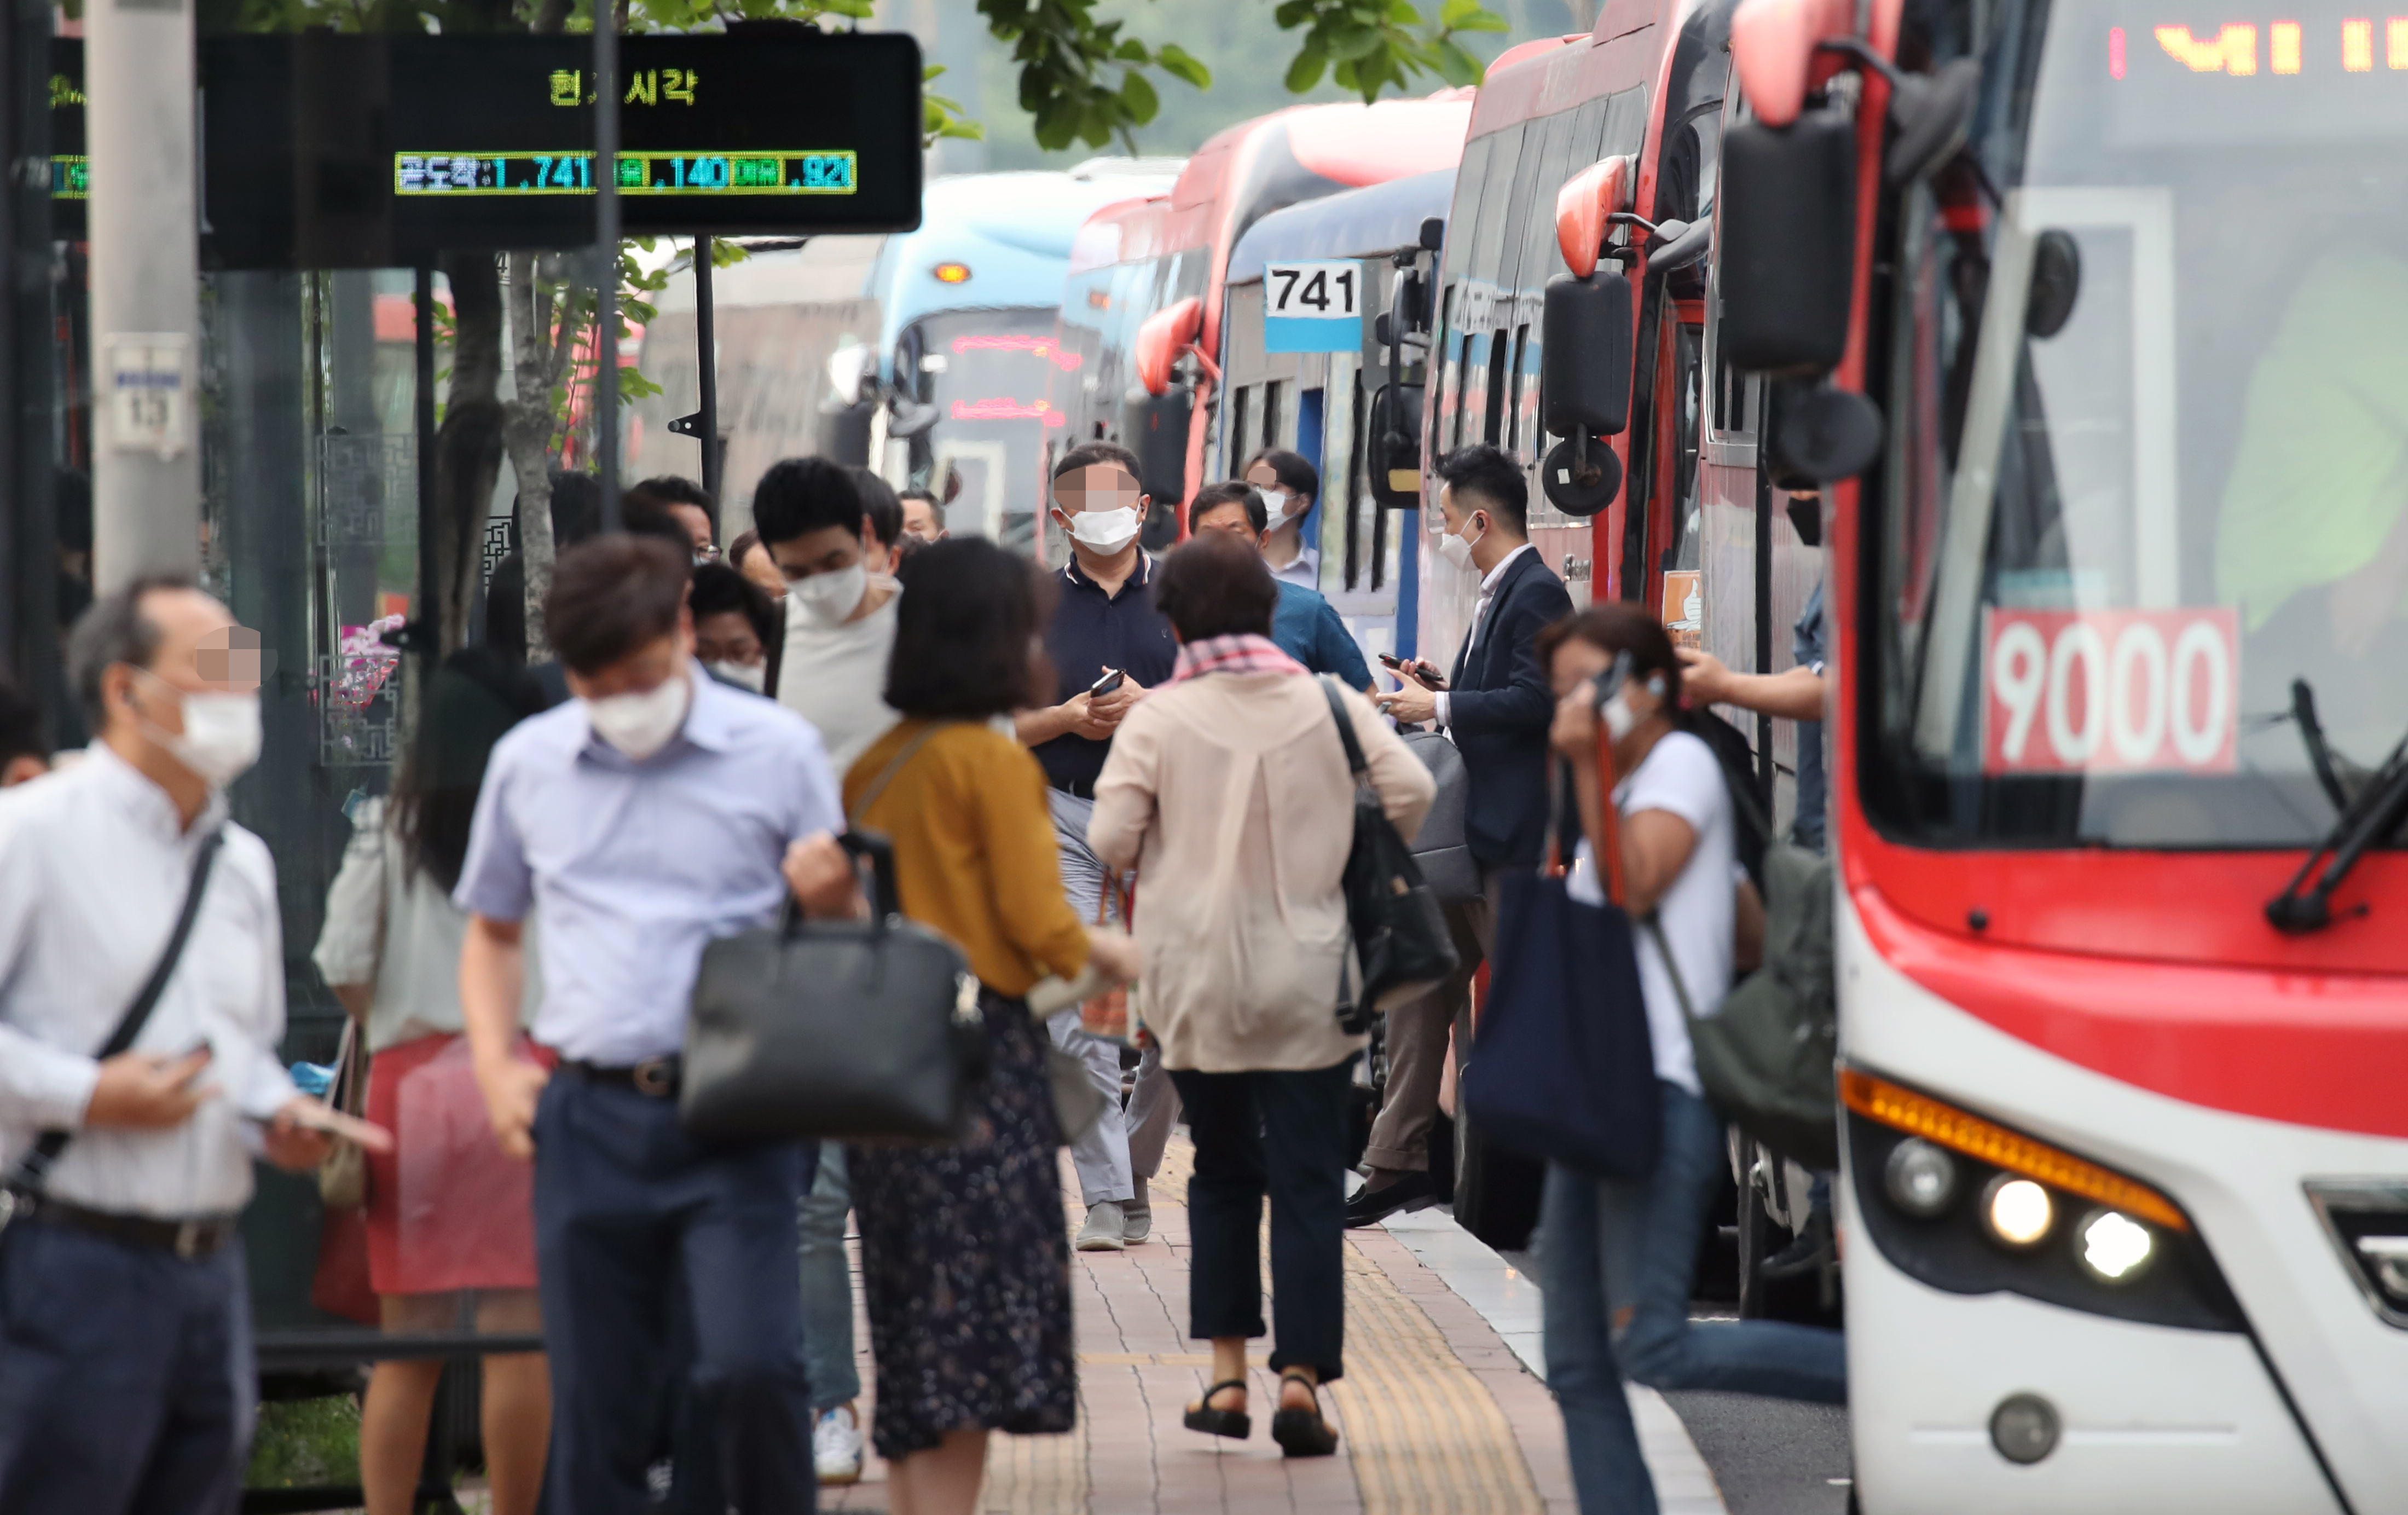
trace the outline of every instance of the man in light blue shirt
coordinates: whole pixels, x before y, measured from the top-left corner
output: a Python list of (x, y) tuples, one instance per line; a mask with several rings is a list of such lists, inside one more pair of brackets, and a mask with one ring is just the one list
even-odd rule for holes
[[(690, 1459), (725, 1476), (724, 1503), (748, 1510), (809, 1510), (816, 1503), (809, 1398), (795, 1271), (796, 1198), (810, 1187), (810, 1150), (788, 1142), (701, 1145), (677, 1121), (678, 1056), (700, 955), (709, 941), (776, 921), (787, 893), (780, 865), (794, 843), (844, 828), (838, 789), (817, 733), (790, 710), (711, 680), (694, 662), (687, 561), (665, 542), (613, 534), (564, 554), (545, 606), (547, 630), (576, 699), (522, 724), (494, 749), (454, 900), (473, 917), (460, 968), (464, 1015), (489, 1114), (506, 1150), (536, 1158), (535, 1210), (545, 1333), (556, 1398), (550, 1469), (558, 1508), (614, 1515), (644, 1510), (656, 1380), (665, 1367), (671, 1293), (681, 1281), (695, 1336), (692, 1389), (719, 1444)], [(523, 961), (520, 925), (539, 903), (544, 995), (533, 1036), (560, 1055), (555, 1076), (513, 1052)]]

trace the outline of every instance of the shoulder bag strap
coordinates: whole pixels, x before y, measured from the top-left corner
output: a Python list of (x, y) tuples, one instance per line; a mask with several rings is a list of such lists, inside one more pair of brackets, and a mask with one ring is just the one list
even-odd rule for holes
[[(178, 920), (153, 970), (102, 1047), (93, 1055), (101, 1063), (126, 1050), (139, 1035), (159, 1002), (180, 960), (192, 934), (222, 839), (222, 830), (213, 829), (201, 840), (194, 858), (192, 874)], [(74, 1137), (74, 1132), (55, 1129), (44, 1132), (9, 1179), (7, 1188), (38, 1192), (48, 1172)]]
[(953, 722), (931, 721), (910, 739), (865, 790), (848, 816), (848, 823), (855, 823), (872, 806), (889, 784), (925, 743), (943, 727)]
[(1668, 974), (1671, 981), (1685, 1022), (1694, 1022), (1698, 1019), (1676, 960), (1663, 933), (1657, 914), (1652, 911), (1645, 919), (1644, 925), (1655, 940)]
[(1368, 769), (1367, 762), (1353, 726), (1350, 713), (1338, 691), (1336, 681), (1329, 675), (1319, 675), (1317, 679), (1322, 687), (1341, 737), (1351, 773), (1358, 782), (1365, 779)]

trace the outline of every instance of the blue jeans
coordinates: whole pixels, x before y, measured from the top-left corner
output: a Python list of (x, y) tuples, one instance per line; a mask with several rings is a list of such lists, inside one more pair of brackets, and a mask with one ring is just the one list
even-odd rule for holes
[(678, 1417), (679, 1508), (805, 1512), (816, 1508), (817, 1479), (810, 1453), (812, 1426), (796, 1268), (797, 1201), (810, 1185), (817, 1150), (790, 1143), (702, 1144), (682, 1132), (674, 1101), (589, 1081), (564, 1067), (544, 1088), (536, 1117), (535, 1220), (544, 1331), (555, 1398), (547, 1489), (550, 1508), (580, 1515), (649, 1515), (646, 1465), (654, 1446), (664, 1378), (681, 1371), (687, 1392)]
[(1692, 1323), (1687, 1308), (1698, 1237), (1727, 1162), (1722, 1125), (1701, 1100), (1669, 1083), (1662, 1086), (1664, 1136), (1657, 1169), (1644, 1180), (1598, 1180), (1551, 1164), (1545, 1183), (1541, 1275), (1545, 1358), (1550, 1387), (1563, 1415), (1579, 1507), (1584, 1515), (1650, 1515), (1658, 1508), (1624, 1390), (1623, 1376), (1657, 1389), (1707, 1389), (1839, 1404), (1846, 1401), (1843, 1339), (1838, 1331), (1771, 1322)]
[(821, 1146), (816, 1177), (799, 1207), (802, 1309), (813, 1408), (821, 1411), (856, 1400), (862, 1388), (854, 1354), (853, 1292), (849, 1262), (844, 1244), (847, 1218), (852, 1208), (852, 1193), (842, 1142), (827, 1141)]
[(234, 1241), (207, 1258), (193, 1259), (35, 1220), (12, 1225), (0, 1248), (0, 1509), (14, 1515), (231, 1515), (236, 1507), (255, 1416), (255, 1390), (248, 1291), (241, 1246)]

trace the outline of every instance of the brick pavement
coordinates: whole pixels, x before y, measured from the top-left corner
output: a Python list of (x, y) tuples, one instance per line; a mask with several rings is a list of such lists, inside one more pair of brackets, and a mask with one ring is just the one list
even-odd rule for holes
[[(1560, 1420), (1545, 1389), (1471, 1306), (1384, 1230), (1348, 1234), (1347, 1377), (1323, 1393), (1326, 1410), (1342, 1436), (1338, 1457), (1286, 1460), (1268, 1436), (1268, 1408), (1276, 1404), (1277, 1383), (1265, 1366), (1271, 1341), (1249, 1349), (1256, 1436), (1243, 1443), (1202, 1436), (1182, 1428), (1182, 1411), (1210, 1379), (1209, 1348), (1184, 1336), (1189, 1242), (1183, 1198), (1192, 1152), (1179, 1137), (1154, 1190), (1154, 1238), (1121, 1253), (1074, 1253), (1075, 1319), (1081, 1359), (1081, 1424), (1070, 1436), (992, 1439), (983, 1510), (1016, 1515), (1190, 1515), (1284, 1510), (1294, 1515), (1426, 1515), (1473, 1510), (1508, 1515), (1570, 1515), (1573, 1509)], [(884, 1510), (883, 1468), (873, 1456), (862, 1485), (824, 1492), (828, 1509)], [(857, 1345), (868, 1395), (874, 1395), (866, 1319), (857, 1318)], [(1073, 1228), (1083, 1214), (1065, 1159), (1065, 1207)]]

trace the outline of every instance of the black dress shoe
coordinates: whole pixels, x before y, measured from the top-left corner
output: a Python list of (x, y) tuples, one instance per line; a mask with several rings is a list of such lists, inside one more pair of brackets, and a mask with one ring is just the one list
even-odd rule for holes
[(1397, 1213), (1423, 1208), (1438, 1202), (1436, 1184), (1426, 1172), (1407, 1172), (1391, 1183), (1375, 1191), (1368, 1187), (1356, 1193), (1346, 1208), (1344, 1223), (1347, 1228), (1361, 1228), (1375, 1224)]

